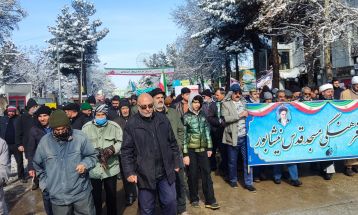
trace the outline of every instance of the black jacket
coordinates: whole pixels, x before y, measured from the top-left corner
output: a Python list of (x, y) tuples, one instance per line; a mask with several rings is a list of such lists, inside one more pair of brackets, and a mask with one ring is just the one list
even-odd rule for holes
[[(214, 102), (210, 104), (207, 115), (207, 120), (210, 125), (211, 131), (213, 133), (217, 133), (218, 131), (219, 136), (223, 137), (222, 136), (224, 131), (225, 126), (224, 117), (222, 116), (219, 117), (218, 114), (218, 110), (217, 103), (219, 102)], [(221, 103), (220, 106), (221, 108)], [(221, 109), (220, 112), (221, 114)]]
[(30, 129), (36, 124), (37, 119), (26, 112), (20, 116), (15, 124), (15, 141), (17, 146), (24, 146), (25, 150), (25, 154), (27, 158), (27, 152)]
[(121, 158), (125, 178), (127, 178), (131, 175), (137, 175), (139, 188), (155, 190), (156, 189), (155, 166), (155, 160), (153, 151), (154, 147), (150, 144), (148, 144), (149, 140), (154, 138), (155, 134), (159, 142), (160, 152), (162, 156), (166, 177), (169, 183), (172, 184), (175, 180), (175, 168), (179, 168), (180, 154), (177, 143), (169, 121), (164, 114), (153, 113), (152, 119), (156, 127), (149, 131), (143, 123), (145, 123), (143, 118), (137, 113), (130, 118), (126, 125), (124, 130), (123, 141), (121, 149)]
[(91, 118), (86, 117), (86, 115), (81, 112), (79, 112), (77, 116), (75, 118), (71, 119), (71, 127), (72, 129), (76, 129), (81, 130), (84, 124), (85, 124), (90, 121), (89, 119)]
[(338, 87), (339, 88), (334, 88), (334, 99), (336, 100), (340, 100), (341, 94), (344, 90), (342, 88)]
[(27, 150), (28, 168), (28, 170), (34, 170), (32, 162), (38, 145), (41, 139), (46, 133), (39, 123), (36, 124), (38, 125), (33, 126), (30, 130), (28, 143)]
[(118, 113), (120, 113), (119, 109), (117, 110), (112, 107), (110, 107), (108, 111), (108, 112), (107, 116), (108, 120), (112, 120), (112, 122), (115, 118), (119, 117), (120, 114)]
[[(8, 125), (9, 119), (9, 117), (8, 116), (4, 116), (0, 118), (0, 137), (5, 140), (6, 130)], [(15, 131), (16, 131), (16, 122), (18, 119), (18, 117), (16, 116), (14, 116), (13, 123)], [(16, 140), (15, 138), (15, 142), (16, 144)]]

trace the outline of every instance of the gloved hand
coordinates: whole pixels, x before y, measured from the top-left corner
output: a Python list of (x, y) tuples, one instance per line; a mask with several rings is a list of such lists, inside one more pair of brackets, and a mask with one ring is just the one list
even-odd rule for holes
[(99, 157), (100, 163), (101, 163), (103, 168), (106, 169), (108, 168), (108, 166), (107, 162), (110, 157), (114, 154), (115, 150), (113, 145), (110, 146), (105, 148), (101, 150), (100, 149)]

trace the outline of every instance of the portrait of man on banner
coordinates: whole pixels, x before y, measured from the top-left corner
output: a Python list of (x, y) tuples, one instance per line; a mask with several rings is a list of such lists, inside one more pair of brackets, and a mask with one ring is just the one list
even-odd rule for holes
[(277, 117), (278, 121), (281, 125), (285, 127), (289, 122), (290, 122), (291, 118), (288, 108), (284, 105), (283, 105), (279, 107), (277, 113)]

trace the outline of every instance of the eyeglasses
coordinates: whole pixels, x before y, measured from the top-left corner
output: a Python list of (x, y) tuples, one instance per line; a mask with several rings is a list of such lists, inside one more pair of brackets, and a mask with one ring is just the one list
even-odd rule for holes
[(154, 104), (150, 104), (146, 105), (137, 105), (143, 110), (144, 110), (148, 108), (151, 109), (153, 108)]

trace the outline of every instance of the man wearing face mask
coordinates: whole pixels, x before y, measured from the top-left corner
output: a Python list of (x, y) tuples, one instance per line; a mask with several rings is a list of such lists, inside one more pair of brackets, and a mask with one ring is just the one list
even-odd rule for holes
[(79, 130), (71, 129), (69, 120), (64, 111), (58, 110), (51, 113), (49, 121), (49, 126), (53, 131), (43, 136), (38, 145), (33, 161), (33, 165), (39, 180), (40, 189), (45, 190), (49, 193), (52, 209), (54, 215), (72, 214), (77, 215), (82, 214), (95, 215), (95, 210), (91, 193), (92, 189), (88, 173), (96, 164), (96, 160), (97, 154), (86, 134)]
[(92, 193), (96, 210), (96, 214), (98, 215), (102, 214), (102, 187), (103, 185), (106, 195), (106, 199), (107, 215), (117, 215), (117, 210), (116, 193), (117, 175), (120, 171), (118, 154), (122, 143), (122, 130), (118, 124), (107, 119), (108, 111), (108, 107), (106, 104), (102, 104), (95, 109), (94, 115), (95, 117), (93, 121), (86, 123), (81, 130), (87, 135), (94, 147), (98, 152), (98, 160), (95, 166), (89, 173), (93, 189)]
[[(159, 88), (156, 88), (149, 93), (153, 97), (154, 103), (154, 111), (162, 114), (166, 116), (170, 122), (172, 128), (178, 145), (179, 147), (181, 159), (183, 157), (182, 153), (184, 134), (184, 127), (181, 121), (180, 116), (178, 112), (172, 108), (167, 108), (164, 104), (164, 97), (165, 93)], [(176, 174), (176, 182), (177, 204), (177, 214), (183, 214), (181, 215), (187, 214), (186, 209), (186, 198), (185, 187), (184, 166), (184, 162), (179, 162), (180, 170)]]
[(168, 119), (160, 113), (153, 112), (154, 102), (152, 97), (145, 92), (138, 97), (138, 113), (132, 116), (127, 123), (124, 130), (123, 141), (121, 153), (123, 169), (125, 177), (129, 182), (136, 183), (139, 189), (138, 194), (139, 213), (142, 215), (147, 214), (154, 214), (156, 203), (155, 203), (158, 193), (159, 195), (162, 214), (169, 215), (177, 215), (175, 180), (175, 172), (179, 172), (180, 152), (172, 128)]
[[(18, 149), (21, 153), (22, 155), (22, 152), (25, 152), (25, 156), (28, 157), (26, 148), (27, 148), (29, 137), (30, 129), (34, 126), (36, 122), (36, 117), (35, 119), (34, 114), (38, 108), (38, 104), (37, 103), (34, 99), (30, 98), (27, 103), (26, 108), (26, 112), (21, 115), (18, 119), (15, 124), (15, 142)], [(22, 181), (26, 183), (26, 179)]]

